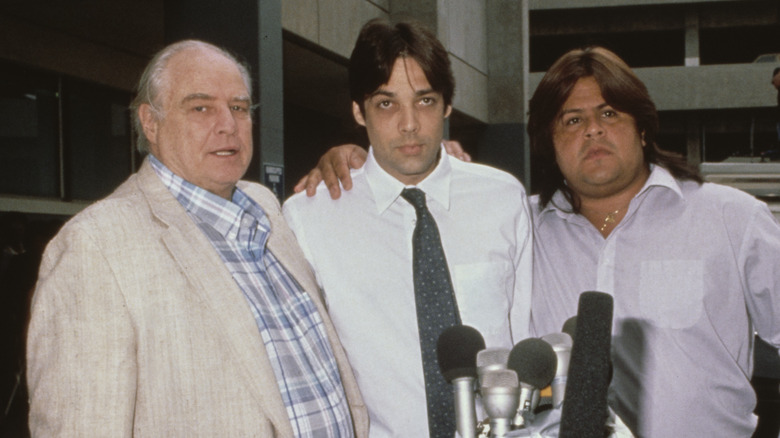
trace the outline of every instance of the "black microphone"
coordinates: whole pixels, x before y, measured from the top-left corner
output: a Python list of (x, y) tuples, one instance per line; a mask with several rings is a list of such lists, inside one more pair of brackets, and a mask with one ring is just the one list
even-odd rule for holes
[(477, 376), (476, 356), (479, 351), (485, 349), (485, 343), (481, 334), (474, 328), (464, 325), (460, 325), (446, 328), (440, 335), (437, 341), (437, 360), (443, 376), (447, 382), (453, 385), (457, 430), (462, 438), (475, 438), (477, 425), (474, 395), (475, 391), (474, 382)]
[(606, 422), (608, 414), (607, 399), (610, 376), (611, 359), (610, 353), (613, 310), (613, 297), (605, 293), (589, 291), (580, 294), (575, 332), (576, 336), (572, 347), (567, 382), (565, 390), (566, 399), (563, 403), (559, 433), (559, 438), (603, 438), (606, 434)]
[(572, 316), (565, 321), (562, 327), (562, 332), (570, 335), (573, 342), (575, 338), (576, 330), (577, 316)]
[(528, 338), (516, 344), (511, 351), (508, 360), (508, 369), (515, 371), (518, 377), (520, 387), (519, 396), (519, 408), (514, 421), (514, 426), (523, 426), (526, 418), (534, 409), (533, 397), (534, 391), (545, 387), (550, 384), (555, 375), (557, 364), (557, 357), (551, 345), (539, 338)]

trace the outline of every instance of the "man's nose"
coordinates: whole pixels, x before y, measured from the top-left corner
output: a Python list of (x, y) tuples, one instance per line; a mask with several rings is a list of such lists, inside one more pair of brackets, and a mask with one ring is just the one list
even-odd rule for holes
[(406, 107), (402, 109), (401, 118), (399, 122), (399, 130), (405, 133), (416, 132), (419, 128), (419, 123), (418, 116), (416, 108), (412, 107)]
[(600, 136), (604, 134), (604, 129), (601, 120), (597, 117), (589, 118), (585, 121), (586, 125), (585, 135), (590, 138)]
[(219, 133), (234, 134), (237, 130), (237, 124), (236, 115), (229, 106), (221, 108), (218, 112), (217, 117), (217, 129)]

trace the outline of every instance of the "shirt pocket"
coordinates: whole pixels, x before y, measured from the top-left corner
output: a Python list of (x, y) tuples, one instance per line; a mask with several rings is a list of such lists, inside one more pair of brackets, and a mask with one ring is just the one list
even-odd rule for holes
[(511, 264), (507, 262), (482, 262), (477, 263), (453, 265), (451, 269), (452, 279), (460, 313), (463, 324), (469, 325), (480, 331), (488, 346), (497, 346), (506, 344), (509, 339), (509, 312), (512, 296), (514, 271)]
[(639, 287), (640, 297), (639, 302), (641, 315), (648, 319), (651, 324), (661, 328), (682, 329), (694, 325), (701, 317), (703, 313), (704, 281), (704, 262), (699, 260), (668, 260), (666, 261), (646, 261), (641, 263)]

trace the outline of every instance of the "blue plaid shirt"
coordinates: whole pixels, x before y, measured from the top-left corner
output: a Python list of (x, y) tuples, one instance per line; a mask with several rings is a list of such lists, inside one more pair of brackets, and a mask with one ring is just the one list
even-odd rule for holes
[(149, 154), (149, 161), (164, 184), (184, 207), (215, 248), (244, 294), (254, 315), (277, 380), (296, 437), (353, 437), (353, 432), (350, 412), (335, 359), (326, 335), (322, 320), (310, 296), (302, 291), (300, 286), (266, 247), (270, 231), (270, 223), (261, 207), (236, 187), (231, 202), (186, 181), (174, 174), (157, 159)]

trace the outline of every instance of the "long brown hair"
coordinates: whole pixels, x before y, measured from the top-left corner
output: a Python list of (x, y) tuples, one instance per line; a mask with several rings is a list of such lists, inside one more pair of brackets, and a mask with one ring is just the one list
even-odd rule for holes
[(655, 142), (658, 131), (658, 113), (644, 83), (633, 73), (628, 65), (614, 53), (602, 47), (595, 46), (570, 51), (557, 60), (544, 76), (530, 101), (528, 127), (531, 146), (531, 161), (537, 173), (536, 185), (540, 198), (540, 206), (545, 207), (551, 200), (555, 192), (560, 190), (570, 203), (574, 212), (579, 213), (580, 200), (567, 184), (556, 161), (553, 140), (553, 128), (563, 105), (568, 98), (578, 80), (587, 77), (593, 77), (599, 85), (605, 102), (619, 111), (629, 114), (635, 119), (637, 131), (642, 134), (647, 146), (643, 148), (645, 162), (659, 165), (669, 170), (675, 178), (693, 180), (699, 182), (703, 181), (698, 169), (688, 164), (684, 157), (662, 149)]

